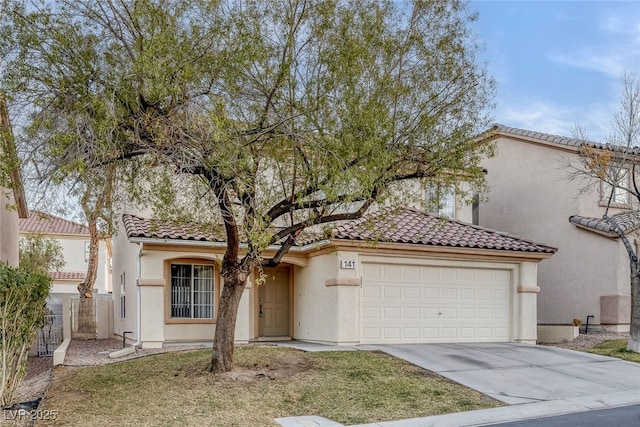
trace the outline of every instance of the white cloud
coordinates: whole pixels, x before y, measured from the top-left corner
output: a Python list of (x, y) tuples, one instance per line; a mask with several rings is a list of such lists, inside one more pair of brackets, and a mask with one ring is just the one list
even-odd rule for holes
[[(585, 45), (581, 48), (571, 52), (550, 54), (549, 59), (558, 63), (601, 73), (610, 78), (619, 79), (625, 71), (638, 71), (638, 64), (640, 64), (640, 25), (637, 18), (632, 15), (619, 15), (611, 13), (604, 13), (597, 24), (599, 32), (598, 43)], [(607, 40), (606, 44), (602, 40)]]
[(510, 103), (499, 106), (495, 113), (498, 122), (507, 126), (514, 127), (568, 137), (572, 137), (572, 130), (578, 122), (586, 131), (590, 140), (597, 141), (604, 141), (607, 135), (612, 115), (616, 106), (601, 103), (584, 106), (565, 107), (550, 103), (539, 102), (528, 102), (524, 100)]

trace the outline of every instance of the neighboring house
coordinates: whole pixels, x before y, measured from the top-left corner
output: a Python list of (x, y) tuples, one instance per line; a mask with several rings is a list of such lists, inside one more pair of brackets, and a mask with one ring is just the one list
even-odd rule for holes
[[(602, 183), (591, 191), (583, 191), (585, 183), (579, 180), (569, 181), (570, 172), (564, 165), (568, 162), (580, 165), (579, 150), (584, 141), (571, 138), (496, 125), (488, 135), (497, 145), (497, 156), (485, 160), (482, 165), (487, 169), (488, 199), (479, 206), (479, 225), (498, 229), (546, 243), (558, 248), (558, 253), (550, 260), (540, 265), (537, 283), (541, 290), (538, 299), (538, 320), (540, 324), (555, 325), (569, 325), (575, 319), (589, 322), (614, 331), (628, 331), (630, 319), (630, 276), (628, 255), (621, 241), (602, 221), (610, 186)], [(609, 215), (617, 215), (627, 233), (640, 226), (639, 222), (627, 213), (631, 202), (625, 193), (616, 191)], [(601, 149), (603, 145), (588, 143), (593, 147)]]
[[(14, 206), (16, 205), (16, 199), (11, 191), (5, 188), (0, 187), (0, 262), (5, 262), (12, 266), (18, 266), (18, 223), (19, 217), (22, 217)], [(26, 206), (20, 209), (26, 210)], [(25, 200), (18, 198), (17, 200)]]
[[(62, 248), (65, 264), (63, 270), (58, 272), (52, 272), (53, 281), (50, 294), (78, 294), (77, 286), (85, 279), (87, 269), (89, 252), (89, 230), (87, 226), (45, 213), (37, 211), (30, 211), (28, 218), (19, 219), (19, 231), (21, 238), (31, 234), (36, 234), (46, 238), (53, 239), (59, 242)], [(95, 292), (102, 294), (111, 293), (111, 284), (106, 241), (101, 239), (99, 249), (98, 273), (94, 287)]]
[[(266, 284), (256, 285), (257, 272), (250, 278), (240, 304), (236, 327), (236, 341), (291, 339), (336, 344), (459, 342), (536, 342), (537, 271), (539, 262), (552, 256), (556, 249), (484, 228), (408, 209), (380, 218), (381, 212), (337, 226), (331, 236), (305, 238), (292, 248), (279, 267), (264, 269)], [(121, 231), (114, 236), (113, 268), (115, 311), (115, 334), (126, 336), (144, 348), (183, 343), (204, 343), (213, 341), (221, 285), (220, 264), (225, 248), (224, 237), (201, 232), (195, 224), (175, 225), (127, 214), (122, 216)]]
[[(18, 266), (18, 218), (26, 218), (28, 214), (27, 207), (20, 170), (16, 161), (15, 165), (12, 170), (8, 171), (8, 178), (11, 185), (11, 189), (4, 188), (0, 186), (0, 262), (5, 262), (12, 266)], [(0, 155), (5, 161), (16, 157), (16, 151), (10, 122), (5, 99), (0, 93)]]

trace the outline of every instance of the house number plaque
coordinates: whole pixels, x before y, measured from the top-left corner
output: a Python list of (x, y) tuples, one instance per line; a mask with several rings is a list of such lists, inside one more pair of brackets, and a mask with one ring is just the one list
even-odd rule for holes
[(356, 261), (354, 260), (348, 260), (342, 259), (340, 265), (341, 269), (355, 269), (356, 267)]

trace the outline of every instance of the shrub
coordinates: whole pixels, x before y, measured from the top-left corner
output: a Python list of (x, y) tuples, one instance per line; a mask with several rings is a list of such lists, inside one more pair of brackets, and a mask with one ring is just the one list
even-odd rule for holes
[(46, 301), (51, 283), (51, 278), (39, 272), (29, 271), (23, 268), (15, 268), (0, 262), (0, 357), (1, 361), (0, 392), (0, 406), (6, 406), (11, 404), (16, 390), (26, 372), (28, 352), (36, 337), (37, 331), (43, 324), (46, 307)]

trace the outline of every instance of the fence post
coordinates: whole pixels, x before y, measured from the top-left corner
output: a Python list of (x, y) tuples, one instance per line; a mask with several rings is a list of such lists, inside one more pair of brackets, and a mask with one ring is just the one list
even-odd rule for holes
[(71, 339), (71, 319), (72, 315), (71, 308), (71, 294), (66, 294), (62, 296), (62, 309), (63, 331), (63, 339)]

